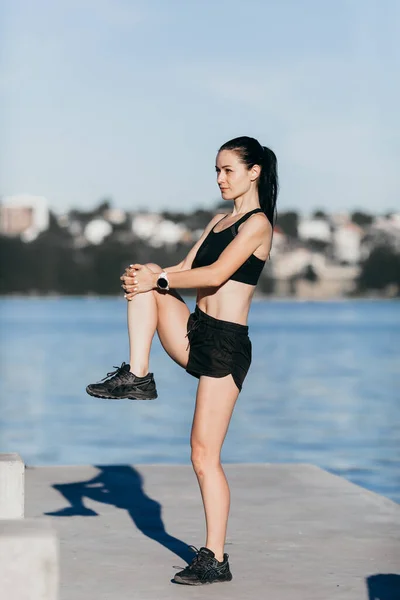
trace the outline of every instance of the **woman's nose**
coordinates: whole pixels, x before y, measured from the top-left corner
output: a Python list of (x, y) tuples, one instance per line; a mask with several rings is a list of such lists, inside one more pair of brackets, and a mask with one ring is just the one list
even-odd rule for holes
[(217, 183), (220, 184), (224, 182), (225, 180), (225, 178), (223, 174), (221, 173), (219, 173), (217, 177)]

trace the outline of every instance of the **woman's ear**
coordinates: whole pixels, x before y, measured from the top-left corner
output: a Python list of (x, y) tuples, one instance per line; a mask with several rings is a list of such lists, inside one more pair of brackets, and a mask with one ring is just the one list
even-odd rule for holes
[(250, 177), (251, 181), (255, 181), (260, 175), (261, 171), (261, 166), (256, 164), (250, 169)]

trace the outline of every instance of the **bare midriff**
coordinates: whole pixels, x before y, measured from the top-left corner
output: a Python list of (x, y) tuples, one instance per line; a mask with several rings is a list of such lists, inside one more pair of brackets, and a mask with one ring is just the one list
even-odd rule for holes
[(218, 288), (202, 288), (198, 290), (196, 301), (200, 309), (215, 318), (240, 324), (247, 325), (247, 321), (249, 310), (256, 286), (255, 286), (232, 280), (228, 280)]

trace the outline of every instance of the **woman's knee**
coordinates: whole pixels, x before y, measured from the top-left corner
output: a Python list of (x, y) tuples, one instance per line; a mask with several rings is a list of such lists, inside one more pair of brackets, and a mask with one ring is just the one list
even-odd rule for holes
[(162, 271), (162, 269), (158, 264), (154, 263), (145, 263), (144, 267), (145, 266), (148, 267), (150, 270), (156, 273), (158, 273)]
[(220, 457), (219, 453), (212, 451), (203, 444), (192, 440), (191, 445), (191, 460), (193, 468), (197, 475), (201, 475), (208, 469), (217, 467), (220, 463)]

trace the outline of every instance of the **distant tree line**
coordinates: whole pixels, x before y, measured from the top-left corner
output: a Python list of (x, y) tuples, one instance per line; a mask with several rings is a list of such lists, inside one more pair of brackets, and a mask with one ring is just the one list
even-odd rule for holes
[[(0, 294), (21, 293), (84, 295), (88, 294), (113, 295), (121, 293), (119, 276), (131, 262), (143, 263), (154, 262), (165, 267), (179, 263), (187, 254), (193, 243), (179, 243), (158, 248), (147, 244), (144, 240), (135, 238), (130, 230), (129, 243), (117, 235), (121, 233), (120, 225), (115, 227), (113, 233), (100, 244), (77, 247), (71, 234), (64, 228), (60, 227), (54, 215), (50, 215), (50, 227), (33, 242), (25, 243), (18, 238), (0, 236)], [(378, 246), (361, 265), (361, 271), (357, 284), (358, 293), (365, 293), (371, 290), (383, 290), (389, 286), (397, 286), (398, 294), (400, 289), (400, 254), (389, 246)], [(191, 214), (167, 211), (161, 214), (164, 218), (183, 223), (192, 230), (203, 229), (216, 211), (199, 209)], [(296, 238), (299, 216), (297, 212), (287, 211), (279, 214), (277, 224), (289, 238)], [(270, 274), (271, 265), (268, 261), (258, 285), (258, 292), (269, 294), (274, 293), (274, 282)], [(366, 225), (370, 216), (364, 213), (357, 212), (352, 215), (353, 221)], [(316, 281), (317, 276), (311, 268), (300, 275), (310, 281)], [(89, 221), (95, 213), (79, 213), (79, 218)], [(99, 216), (109, 205), (106, 201), (95, 210)], [(315, 218), (324, 218), (320, 211), (316, 211)], [(184, 294), (193, 294), (196, 290), (184, 290)]]
[(136, 240), (129, 244), (119, 242), (111, 237), (98, 246), (91, 245), (81, 248), (74, 248), (60, 236), (56, 236), (50, 232), (45, 232), (31, 243), (24, 243), (18, 238), (0, 237), (0, 251), (2, 258), (0, 265), (0, 294), (15, 293), (33, 293), (44, 294), (53, 293), (79, 295), (92, 293), (97, 294), (111, 295), (122, 293), (119, 277), (128, 265), (134, 262), (143, 263), (154, 262), (163, 266), (169, 266), (179, 263), (186, 254), (190, 247), (178, 243), (173, 249), (157, 248), (148, 245), (141, 240)]
[(392, 247), (386, 245), (384, 246), (379, 246), (373, 249), (368, 257), (362, 264), (360, 275), (357, 284), (358, 291), (362, 293), (372, 290), (377, 290), (381, 291), (390, 286), (397, 286), (397, 295), (400, 295), (400, 253), (395, 251)]

